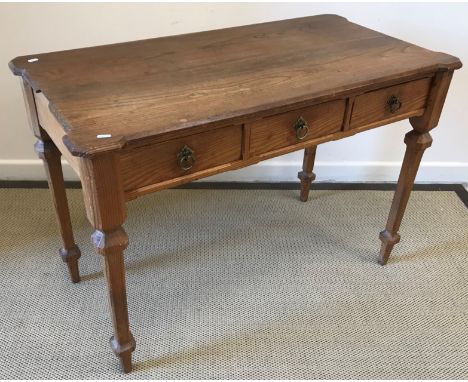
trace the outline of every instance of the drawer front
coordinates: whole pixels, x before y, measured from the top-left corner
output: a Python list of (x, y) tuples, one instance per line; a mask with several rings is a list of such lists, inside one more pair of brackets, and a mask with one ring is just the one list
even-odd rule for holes
[(345, 109), (345, 100), (338, 100), (329, 102), (261, 119), (250, 124), (251, 128), (250, 153), (253, 155), (267, 152), (289, 146), (334, 133), (339, 132), (342, 127)]
[(400, 116), (401, 119), (416, 115), (421, 115), (425, 107), (431, 83), (431, 78), (422, 79), (370, 92), (356, 97), (353, 108), (350, 126), (351, 129), (376, 124), (384, 123), (388, 120), (398, 120)]
[(146, 186), (159, 183), (167, 180), (185, 176), (207, 169), (241, 159), (242, 126), (230, 126), (211, 131), (172, 140), (132, 150), (122, 154), (120, 160), (121, 164), (125, 191), (133, 190)]

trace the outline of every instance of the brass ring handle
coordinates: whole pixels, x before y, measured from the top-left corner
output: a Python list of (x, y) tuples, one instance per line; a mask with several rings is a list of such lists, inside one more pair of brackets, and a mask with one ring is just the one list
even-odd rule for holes
[(391, 113), (395, 113), (396, 112), (401, 108), (402, 104), (398, 96), (393, 95), (388, 99), (387, 104)]
[(190, 148), (188, 146), (184, 146), (178, 154), (177, 157), (179, 167), (184, 171), (186, 171), (192, 168), (195, 163), (195, 158), (194, 151)]
[(296, 133), (296, 137), (298, 140), (302, 140), (308, 135), (309, 131), (309, 127), (307, 123), (303, 117), (301, 115), (294, 125), (295, 133)]

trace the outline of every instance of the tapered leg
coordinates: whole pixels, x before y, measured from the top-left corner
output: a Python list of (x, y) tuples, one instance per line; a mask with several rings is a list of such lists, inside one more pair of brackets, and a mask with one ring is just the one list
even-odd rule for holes
[(385, 265), (395, 244), (400, 241), (400, 236), (398, 232), (407, 204), (422, 157), (425, 149), (431, 146), (432, 142), (432, 136), (427, 132), (421, 133), (414, 130), (406, 134), (405, 138), (405, 142), (407, 146), (398, 182), (385, 230), (381, 232), (379, 237), (382, 242), (379, 259), (380, 265)]
[(127, 305), (125, 278), (125, 267), (123, 255), (123, 251), (128, 244), (128, 237), (122, 227), (106, 232), (96, 230), (92, 236), (93, 242), (98, 253), (103, 254), (103, 267), (108, 289), (114, 333), (110, 340), (110, 344), (113, 351), (120, 359), (121, 365), (124, 372), (130, 372), (132, 368), (131, 354), (135, 349), (136, 343), (129, 329), (129, 323)]
[(78, 263), (81, 253), (78, 247), (75, 243), (72, 228), (65, 187), (61, 163), (61, 153), (51, 140), (43, 140), (39, 139), (35, 145), (36, 152), (43, 161), (47, 176), (49, 186), (53, 199), (57, 219), (63, 243), (63, 247), (59, 251), (63, 260), (67, 265), (72, 282), (76, 283), (80, 281)]
[(132, 370), (132, 363), (131, 356), (136, 344), (129, 327), (125, 277), (125, 267), (123, 253), (128, 244), (128, 237), (122, 226), (125, 219), (125, 206), (122, 181), (120, 175), (118, 158), (111, 156), (104, 156), (95, 158), (83, 160), (81, 170), (87, 215), (96, 230), (91, 237), (96, 250), (103, 258), (103, 266), (108, 290), (114, 333), (110, 340), (111, 347), (115, 354), (119, 357), (123, 371), (127, 373)]
[(78, 266), (78, 260), (81, 255), (80, 251), (74, 240), (65, 188), (61, 164), (60, 160), (61, 154), (47, 133), (39, 124), (34, 96), (34, 92), (27, 82), (23, 80), (22, 87), (29, 123), (34, 134), (38, 140), (35, 146), (36, 151), (38, 155), (43, 161), (47, 175), (49, 187), (51, 191), (55, 208), (58, 223), (62, 237), (63, 245), (59, 252), (63, 260), (67, 264), (72, 282), (76, 283), (80, 281)]
[(304, 202), (308, 200), (311, 183), (315, 180), (316, 176), (313, 172), (313, 170), (315, 159), (317, 146), (313, 146), (305, 149), (304, 152), (303, 167), (301, 172), (297, 173), (301, 183), (300, 188), (300, 200)]

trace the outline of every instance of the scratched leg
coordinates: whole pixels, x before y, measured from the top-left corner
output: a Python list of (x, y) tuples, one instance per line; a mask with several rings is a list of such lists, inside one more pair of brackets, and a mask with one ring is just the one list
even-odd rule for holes
[(40, 139), (35, 143), (35, 148), (38, 155), (43, 161), (47, 175), (49, 187), (52, 194), (57, 219), (63, 243), (63, 247), (59, 251), (63, 260), (67, 265), (72, 282), (76, 283), (80, 281), (78, 263), (81, 253), (78, 247), (75, 243), (72, 228), (67, 199), (61, 163), (61, 153), (55, 145), (52, 140), (44, 140)]
[(315, 159), (317, 146), (313, 146), (305, 149), (304, 152), (303, 167), (301, 172), (298, 173), (298, 177), (300, 180), (300, 200), (304, 202), (308, 200), (311, 183), (315, 180), (316, 176), (313, 172), (313, 170)]
[(382, 265), (386, 264), (393, 248), (400, 240), (400, 236), (398, 232), (409, 198), (420, 163), (425, 149), (431, 146), (432, 142), (432, 136), (428, 133), (420, 133), (414, 130), (406, 134), (405, 138), (405, 142), (407, 146), (398, 182), (385, 230), (381, 232), (379, 237), (382, 243), (378, 262)]
[(103, 265), (108, 291), (114, 334), (110, 340), (111, 348), (119, 358), (124, 373), (132, 371), (132, 353), (135, 349), (136, 344), (129, 327), (125, 275), (125, 267), (123, 253), (128, 244), (128, 237), (122, 226), (126, 216), (123, 186), (121, 178), (118, 158), (111, 154), (83, 160), (81, 170), (83, 181), (83, 189), (88, 218), (96, 229), (92, 236), (92, 240), (96, 250), (103, 258)]

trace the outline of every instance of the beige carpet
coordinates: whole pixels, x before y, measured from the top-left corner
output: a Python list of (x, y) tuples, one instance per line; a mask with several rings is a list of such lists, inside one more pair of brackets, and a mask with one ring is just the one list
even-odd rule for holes
[(227, 378), (290, 379), (307, 378), (468, 378), (468, 211), (453, 192), (414, 192), (401, 230), (402, 240), (387, 267), (381, 267), (375, 262), (379, 246), (378, 233), (384, 226), (392, 195), (384, 191), (314, 191), (308, 204), (299, 203), (297, 191), (187, 190), (164, 191), (129, 203), (126, 227), (131, 243), (126, 253), (130, 320), (138, 346), (134, 354), (135, 371), (127, 376), (120, 374), (117, 361), (107, 344), (111, 331), (105, 286), (98, 256), (93, 253), (89, 238), (91, 229), (85, 217), (80, 189), (68, 192), (77, 241), (82, 250), (81, 267), (83, 281), (76, 285), (71, 284), (57, 252), (59, 241), (48, 190), (2, 189), (0, 195), (0, 378), (151, 378), (156, 379)]

